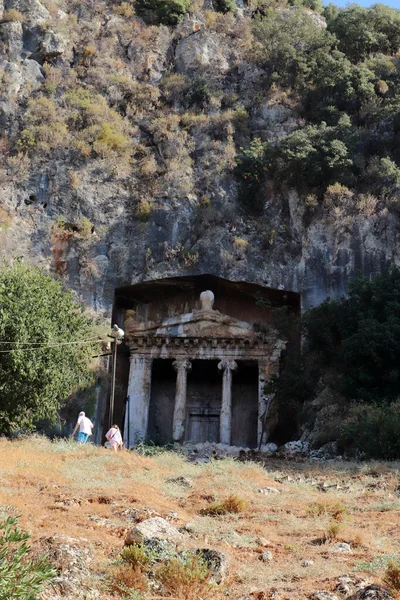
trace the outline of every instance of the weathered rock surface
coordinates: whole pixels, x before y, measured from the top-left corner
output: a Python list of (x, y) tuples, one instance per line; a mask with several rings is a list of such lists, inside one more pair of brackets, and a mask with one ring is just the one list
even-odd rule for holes
[(72, 538), (55, 535), (50, 538), (40, 539), (40, 546), (47, 554), (49, 559), (56, 569), (58, 575), (51, 585), (47, 586), (42, 595), (42, 600), (59, 600), (67, 597), (72, 600), (81, 600), (83, 596), (89, 600), (101, 600), (101, 595), (96, 586), (90, 586), (94, 583), (91, 573), (91, 563), (93, 559), (93, 555), (89, 547), (88, 540), (84, 538)]
[(136, 543), (141, 543), (145, 540), (153, 539), (162, 540), (166, 540), (172, 543), (180, 542), (183, 538), (182, 534), (166, 520), (160, 517), (153, 517), (155, 518), (148, 519), (136, 525), (127, 535), (125, 541), (125, 545), (128, 545)]
[(388, 590), (378, 585), (370, 585), (359, 591), (355, 594), (348, 600), (395, 600)]
[[(302, 198), (294, 189), (276, 193), (265, 187), (263, 220), (245, 214), (237, 203), (237, 182), (233, 174), (236, 152), (254, 136), (272, 141), (301, 125), (301, 117), (293, 106), (273, 94), (255, 103), (256, 87), (265, 75), (259, 65), (248, 61), (245, 18), (233, 17), (229, 28), (207, 24), (202, 12), (186, 17), (175, 30), (165, 27), (145, 27), (142, 21), (133, 17), (129, 22), (110, 9), (101, 15), (84, 2), (70, 12), (57, 1), (45, 4), (37, 0), (3, 0), (4, 10), (15, 9), (22, 13), (23, 23), (15, 21), (0, 24), (0, 65), (3, 75), (0, 96), (0, 127), (14, 145), (9, 160), (1, 163), (0, 183), (1, 207), (10, 217), (9, 226), (0, 229), (0, 258), (25, 257), (59, 275), (95, 310), (110, 316), (115, 288), (150, 279), (187, 274), (210, 273), (238, 281), (244, 280), (301, 292), (303, 309), (318, 304), (327, 297), (346, 293), (350, 279), (358, 272), (371, 276), (390, 264), (400, 264), (399, 215), (378, 206), (374, 214), (345, 215), (342, 221), (319, 206), (311, 214)], [(65, 147), (64, 142), (47, 156), (41, 148), (24, 159), (15, 146), (24, 127), (27, 102), (40, 96), (55, 99), (59, 116), (66, 108), (57, 104), (65, 81), (78, 77), (77, 86), (105, 96), (110, 107), (134, 116), (132, 140), (138, 156), (127, 165), (117, 159), (90, 156), (87, 162), (77, 157), (76, 148)], [(212, 83), (219, 91), (209, 107), (201, 109), (201, 100), (193, 100), (188, 82), (200, 79), (205, 89)], [(54, 226), (59, 216), (71, 225), (73, 233), (67, 240), (56, 234)], [(95, 231), (84, 240), (77, 232), (77, 225), (84, 217), (90, 220)], [(148, 216), (138, 218), (138, 203), (144, 198), (149, 204)], [(327, 25), (321, 17), (310, 12), (309, 19), (321, 28)], [(168, 96), (168, 100), (159, 111), (161, 97)]]
[(288, 442), (279, 448), (279, 453), (289, 455), (297, 455), (301, 454), (306, 455), (310, 450), (310, 443), (298, 440), (296, 441), (292, 441)]

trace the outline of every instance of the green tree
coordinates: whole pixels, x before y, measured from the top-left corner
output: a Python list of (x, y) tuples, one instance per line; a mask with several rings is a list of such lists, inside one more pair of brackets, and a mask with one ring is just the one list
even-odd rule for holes
[(44, 584), (51, 581), (56, 575), (56, 571), (45, 557), (34, 558), (30, 557), (30, 549), (27, 543), (30, 537), (29, 533), (23, 531), (18, 527), (16, 518), (10, 517), (0, 523), (0, 600), (36, 600)]
[(161, 24), (168, 25), (176, 25), (181, 18), (188, 12), (190, 4), (190, 0), (136, 0), (135, 6), (136, 12), (150, 22), (155, 21)]
[(340, 50), (344, 52), (349, 59), (356, 63), (367, 58), (371, 54), (379, 52), (393, 55), (400, 49), (400, 14), (398, 10), (387, 7), (381, 4), (376, 4), (369, 9), (363, 8), (354, 3), (347, 8), (336, 13), (328, 6), (325, 12), (328, 24), (328, 30), (338, 38)]
[(82, 306), (75, 301), (72, 293), (64, 290), (62, 284), (37, 268), (18, 263), (13, 266), (6, 266), (0, 272), (0, 431), (7, 433), (22, 428), (31, 430), (36, 420), (44, 418), (54, 420), (61, 402), (78, 388), (90, 382), (91, 374), (88, 366), (93, 349), (93, 342), (85, 343), (90, 337), (93, 341), (92, 325)]
[(322, 366), (335, 368), (339, 376), (338, 385), (347, 398), (370, 402), (374, 401), (378, 402), (397, 399), (399, 392), (400, 378), (400, 271), (397, 267), (378, 275), (373, 281), (366, 278), (358, 278), (350, 287), (348, 297), (337, 300), (328, 300), (318, 307), (309, 311), (305, 318), (305, 328), (311, 351), (318, 355)]
[(268, 8), (265, 15), (254, 19), (253, 29), (254, 39), (253, 51), (255, 60), (265, 71), (269, 79), (269, 83), (276, 82), (283, 86), (293, 87), (302, 81), (303, 73), (308, 70), (308, 66), (315, 52), (322, 51), (326, 56), (330, 52), (335, 41), (334, 37), (319, 26), (308, 13), (300, 10), (278, 11)]

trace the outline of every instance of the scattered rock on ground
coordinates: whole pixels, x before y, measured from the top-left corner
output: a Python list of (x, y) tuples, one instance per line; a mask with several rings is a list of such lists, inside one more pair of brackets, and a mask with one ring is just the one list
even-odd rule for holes
[(259, 492), (264, 494), (275, 493), (279, 493), (282, 491), (274, 487), (270, 487), (266, 486), (268, 487), (262, 488), (259, 491)]
[(183, 536), (178, 530), (167, 521), (160, 517), (153, 517), (155, 518), (148, 519), (137, 524), (134, 528), (129, 531), (125, 540), (125, 545), (130, 545), (136, 543), (141, 543), (147, 539), (157, 539), (166, 540), (170, 542), (178, 542), (182, 540)]
[(345, 542), (337, 542), (330, 550), (330, 552), (339, 553), (350, 553), (352, 552), (350, 544)]
[(310, 446), (309, 442), (305, 441), (298, 440), (294, 441), (288, 442), (279, 448), (278, 452), (282, 454), (290, 455), (299, 454), (308, 454), (310, 450)]
[(166, 482), (169, 483), (180, 485), (187, 488), (193, 487), (191, 482), (188, 478), (181, 476), (180, 477), (172, 478), (167, 479)]
[(268, 454), (272, 454), (276, 452), (278, 450), (278, 446), (274, 443), (268, 443), (266, 444), (261, 446), (260, 451), (260, 452)]
[(316, 591), (311, 597), (312, 600), (339, 600), (337, 596), (329, 592), (323, 591)]
[(273, 556), (272, 552), (268, 551), (264, 551), (260, 557), (260, 559), (264, 562), (270, 562), (273, 560)]
[(378, 585), (370, 585), (355, 593), (349, 600), (394, 600), (394, 597), (390, 594), (388, 590)]
[(304, 567), (308, 567), (313, 565), (314, 563), (314, 561), (312, 560), (304, 560), (301, 562), (301, 566)]
[(58, 598), (67, 598), (70, 600), (81, 598), (84, 592), (85, 598), (92, 599), (98, 598), (99, 594), (94, 590), (88, 588), (88, 581), (91, 581), (90, 572), (90, 567), (93, 557), (92, 553), (88, 547), (88, 540), (84, 538), (73, 538), (55, 535), (49, 538), (42, 538), (39, 542), (41, 549), (45, 550), (48, 557), (56, 569), (57, 573), (56, 579), (45, 590), (42, 596), (43, 600), (58, 600)]

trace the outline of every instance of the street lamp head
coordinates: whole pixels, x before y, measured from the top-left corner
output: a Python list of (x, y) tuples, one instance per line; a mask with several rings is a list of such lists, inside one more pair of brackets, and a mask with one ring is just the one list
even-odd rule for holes
[(114, 323), (110, 337), (115, 338), (113, 339), (119, 340), (123, 338), (124, 336), (124, 331), (115, 324)]

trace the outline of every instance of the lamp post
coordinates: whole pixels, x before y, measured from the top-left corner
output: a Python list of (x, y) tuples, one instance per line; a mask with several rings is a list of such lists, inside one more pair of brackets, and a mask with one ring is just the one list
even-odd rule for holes
[(116, 364), (117, 352), (117, 345), (121, 344), (124, 336), (124, 331), (115, 324), (109, 337), (113, 338), (112, 355), (112, 368), (111, 389), (110, 394), (109, 417), (109, 428), (111, 428), (113, 424), (114, 403), (115, 391)]

